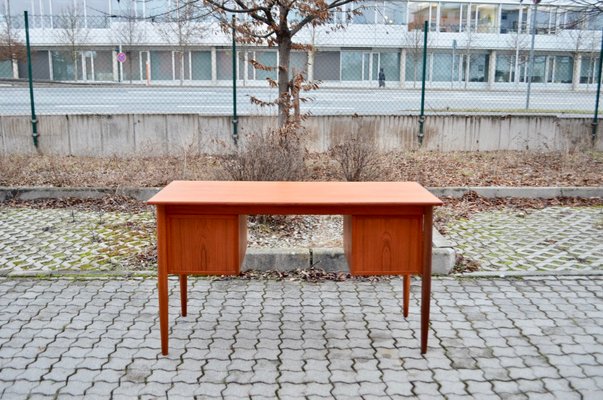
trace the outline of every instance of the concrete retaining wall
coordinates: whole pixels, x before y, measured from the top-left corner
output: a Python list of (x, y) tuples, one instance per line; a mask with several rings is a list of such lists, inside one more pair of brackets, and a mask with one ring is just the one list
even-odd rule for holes
[[(120, 114), (116, 115), (55, 115), (39, 116), (40, 152), (44, 154), (87, 156), (169, 155), (194, 154), (200, 152), (211, 154), (222, 154), (233, 150), (231, 135), (231, 118), (224, 116), (209, 117), (195, 114)], [(428, 150), (451, 151), (473, 150), (482, 151), (505, 150), (569, 151), (593, 149), (590, 141), (591, 119), (584, 117), (537, 115), (437, 115), (426, 118), (424, 148)], [(382, 151), (416, 148), (418, 127), (417, 116), (315, 116), (305, 121), (308, 151), (323, 152), (350, 135), (362, 135), (377, 144)], [(1, 116), (0, 121), (0, 149), (3, 154), (34, 154), (35, 150), (32, 140), (30, 118), (25, 116)], [(240, 135), (243, 141), (250, 133), (265, 130), (275, 125), (275, 117), (239, 117)], [(603, 150), (603, 135), (599, 134), (594, 149)]]

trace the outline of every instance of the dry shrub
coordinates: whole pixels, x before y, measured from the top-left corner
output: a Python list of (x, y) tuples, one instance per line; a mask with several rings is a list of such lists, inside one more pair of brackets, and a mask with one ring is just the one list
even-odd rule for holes
[(381, 165), (379, 152), (374, 142), (362, 137), (349, 138), (342, 143), (331, 147), (328, 152), (329, 156), (335, 160), (340, 167), (343, 177), (348, 181), (372, 181), (377, 180), (380, 176)]
[(223, 179), (239, 181), (295, 181), (302, 180), (305, 175), (305, 161), (306, 151), (299, 130), (292, 126), (286, 127), (265, 132), (252, 134), (246, 137), (244, 141), (234, 154), (227, 156), (223, 161), (219, 177)]

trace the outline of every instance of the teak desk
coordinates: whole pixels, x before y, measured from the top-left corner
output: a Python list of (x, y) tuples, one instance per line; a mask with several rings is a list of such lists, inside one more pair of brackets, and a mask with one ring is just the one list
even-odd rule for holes
[(340, 214), (344, 216), (344, 250), (352, 275), (404, 275), (404, 317), (408, 315), (410, 274), (422, 275), (421, 326), (421, 354), (427, 350), (431, 284), (432, 208), (443, 203), (416, 182), (241, 182), (209, 181), (173, 181), (147, 202), (157, 206), (158, 278), (159, 308), (162, 354), (168, 355), (168, 274), (177, 274), (180, 278), (182, 316), (187, 314), (187, 275), (238, 275), (246, 250), (246, 215), (251, 214)]

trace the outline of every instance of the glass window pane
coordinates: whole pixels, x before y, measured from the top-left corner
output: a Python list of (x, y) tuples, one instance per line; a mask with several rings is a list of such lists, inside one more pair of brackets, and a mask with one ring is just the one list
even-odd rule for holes
[(53, 80), (64, 81), (70, 80), (74, 80), (75, 74), (75, 69), (73, 60), (69, 51), (52, 51), (51, 54), (52, 59), (53, 75)]
[(407, 4), (406, 0), (402, 1), (394, 0), (389, 1), (385, 1), (383, 11), (383, 23), (388, 24), (401, 25), (406, 24), (406, 20)]
[(432, 32), (436, 29), (437, 23), (437, 3), (428, 3), (424, 2), (420, 3), (415, 3), (411, 2), (408, 3), (409, 9), (409, 30), (423, 30), (424, 22), (429, 20), (429, 28)]
[(574, 62), (573, 57), (569, 56), (556, 56), (555, 59), (556, 64), (554, 81), (560, 83), (571, 83), (573, 75), (573, 66)]
[(307, 53), (303, 52), (291, 52), (290, 57), (290, 66), (289, 64), (290, 72), (291, 77), (295, 74), (301, 73), (305, 76), (307, 76), (307, 68), (308, 58)]
[(378, 53), (373, 53), (372, 66), (372, 80), (378, 80), (379, 68), (380, 68), (379, 64), (379, 60), (380, 56)]
[(532, 78), (532, 82), (545, 82), (545, 77), (546, 61), (547, 57), (545, 56), (535, 56), (534, 59), (533, 71)]
[(469, 79), (470, 82), (483, 82), (487, 81), (488, 66), (489, 56), (486, 54), (475, 54), (470, 56)]
[(386, 80), (387, 81), (400, 81), (400, 53), (396, 52), (381, 52), (380, 55), (380, 68), (383, 68)]
[(515, 5), (502, 5), (501, 12), (501, 16), (500, 33), (517, 32), (519, 28), (520, 7)]
[(232, 51), (226, 50), (219, 50), (216, 52), (217, 72), (217, 80), (233, 80), (232, 73)]
[(0, 61), (0, 78), (12, 78), (13, 76), (12, 65), (12, 61), (10, 60), (2, 60), (4, 61)]
[(94, 57), (94, 81), (114, 81), (113, 72), (113, 52), (109, 51), (95, 51), (91, 52)]
[(405, 81), (413, 81), (418, 82), (422, 80), (422, 64), (423, 66), (422, 57), (422, 51), (417, 51), (412, 50), (407, 53), (406, 61), (405, 76)]
[(172, 65), (172, 52), (168, 51), (151, 51), (151, 80), (173, 80)]
[(497, 28), (496, 23), (497, 25), (498, 6), (493, 5), (479, 4), (473, 4), (471, 7), (470, 19), (470, 23), (473, 31), (477, 32), (486, 33), (494, 33)]
[(582, 57), (581, 64), (580, 83), (592, 83), (596, 81), (595, 74), (595, 69), (599, 58), (593, 57)]
[(514, 56), (501, 54), (498, 54), (496, 58), (495, 82), (512, 82), (513, 80), (511, 76), (511, 71), (514, 65)]
[(255, 73), (256, 75), (256, 80), (265, 80), (268, 78), (275, 80), (277, 79), (277, 69), (276, 71), (277, 63), (277, 53), (274, 51), (255, 51), (255, 60), (259, 63), (267, 67), (271, 67), (273, 69), (269, 70), (256, 69)]
[(140, 56), (139, 51), (126, 51), (126, 62), (123, 63), (123, 67), (124, 80), (129, 81), (140, 80)]
[[(181, 79), (186, 80), (190, 80), (189, 61), (189, 52), (187, 51), (183, 52), (175, 51), (173, 53), (174, 60), (174, 64), (175, 72), (174, 70), (176, 81)], [(181, 67), (183, 63), (184, 68)]]
[(361, 6), (356, 8), (362, 11), (360, 15), (355, 15), (352, 17), (353, 23), (358, 24), (375, 24), (376, 12), (375, 8), (376, 6), (374, 1), (366, 1), (359, 4)]
[(211, 70), (211, 51), (194, 51), (191, 53), (192, 73), (192, 80), (211, 80), (212, 75)]
[(441, 3), (440, 8), (440, 32), (461, 32), (461, 4), (457, 3)]
[(341, 52), (341, 81), (358, 81), (362, 80), (362, 52)]
[(340, 52), (333, 51), (331, 52), (319, 52), (315, 54), (314, 61), (314, 77), (316, 80), (329, 81), (327, 80), (336, 81), (340, 81)]
[(433, 65), (431, 77), (431, 80), (435, 82), (451, 82), (453, 77), (452, 62), (452, 53), (435, 53), (433, 56)]

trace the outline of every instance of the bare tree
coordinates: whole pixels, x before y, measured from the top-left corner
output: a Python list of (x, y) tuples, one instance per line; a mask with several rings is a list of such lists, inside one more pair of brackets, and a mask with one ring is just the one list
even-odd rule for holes
[(0, 61), (11, 61), (13, 73), (13, 77), (17, 77), (18, 65), (18, 61), (25, 61), (26, 57), (25, 47), (19, 39), (18, 33), (13, 29), (12, 19), (10, 9), (10, 2), (7, 2), (4, 12), (4, 17), (0, 23)]
[[(203, 3), (218, 17), (225, 32), (230, 32), (234, 29), (237, 33), (237, 40), (243, 43), (276, 47), (278, 51), (278, 67), (263, 66), (259, 63), (252, 62), (255, 68), (271, 70), (277, 69), (277, 80), (268, 79), (272, 86), (278, 88), (280, 97), (270, 104), (278, 105), (278, 124), (282, 127), (290, 123), (296, 123), (296, 117), (291, 115), (292, 101), (296, 87), (293, 82), (299, 80), (291, 79), (289, 66), (290, 62), (291, 51), (295, 49), (311, 50), (312, 45), (295, 43), (294, 38), (302, 29), (308, 26), (320, 26), (331, 22), (331, 11), (345, 12), (341, 7), (349, 3), (361, 2), (361, 0), (209, 0), (191, 0), (192, 3)], [(230, 18), (233, 14), (242, 16), (241, 21), (233, 26)], [(266, 105), (271, 103), (260, 101), (259, 103)], [(355, 12), (350, 9), (349, 13)]]
[(68, 47), (73, 68), (74, 74), (74, 80), (78, 80), (79, 75), (78, 66), (78, 60), (84, 47), (88, 40), (89, 31), (85, 26), (83, 18), (83, 12), (80, 6), (74, 6), (70, 5), (63, 9), (59, 16), (57, 23), (58, 28), (56, 32), (57, 39)]
[[(137, 0), (126, 0), (119, 14), (119, 20), (115, 25), (113, 32), (115, 39), (122, 47), (122, 51), (131, 52), (135, 49), (134, 48), (145, 40), (145, 31), (136, 17), (135, 9)], [(130, 55), (127, 65), (128, 68), (129, 82), (132, 83), (133, 65)]]
[(522, 33), (519, 28), (514, 34), (510, 34), (506, 35), (506, 41), (509, 48), (514, 50), (514, 54), (513, 59), (514, 63), (513, 67), (514, 73), (514, 77), (513, 81), (516, 85), (519, 84), (521, 75), (520, 72), (522, 68), (524, 68), (528, 60), (527, 56), (528, 56), (529, 45), (530, 43), (528, 35)]
[(157, 30), (164, 39), (176, 48), (179, 59), (179, 73), (180, 85), (183, 85), (185, 77), (185, 56), (194, 42), (202, 38), (205, 34), (207, 30), (207, 26), (201, 22), (209, 13), (205, 8), (201, 7), (194, 1), (180, 0), (176, 0), (174, 8), (155, 19), (156, 22), (161, 22), (157, 26)]
[[(417, 82), (422, 79), (421, 75), (422, 71), (422, 64), (424, 44), (424, 37), (423, 24), (419, 24), (413, 22), (408, 25), (408, 29), (404, 35), (404, 41), (407, 48), (407, 61), (409, 58), (412, 62), (412, 66), (413, 88), (416, 88)], [(429, 49), (431, 40), (430, 36), (428, 35), (427, 46)]]

